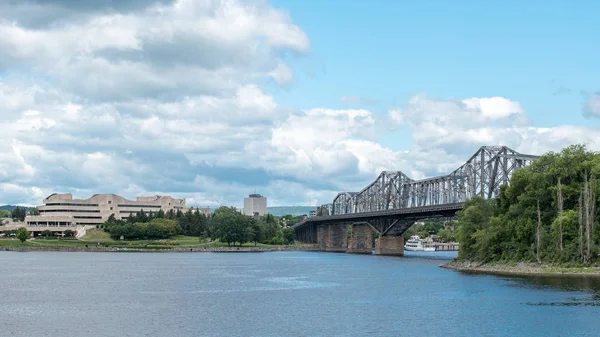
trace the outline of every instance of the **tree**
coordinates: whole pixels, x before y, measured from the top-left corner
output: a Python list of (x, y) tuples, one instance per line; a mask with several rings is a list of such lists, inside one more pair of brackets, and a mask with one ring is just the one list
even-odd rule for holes
[(220, 241), (225, 242), (229, 245), (237, 242), (241, 245), (252, 240), (252, 217), (246, 216), (238, 212), (233, 208), (223, 206), (218, 208), (212, 218), (211, 224), (213, 228), (212, 230), (214, 234)]
[(562, 221), (563, 213), (563, 201), (561, 183), (560, 177), (558, 179), (557, 188), (557, 192), (558, 214), (558, 245), (560, 250), (562, 251), (563, 249), (563, 225)]
[(254, 242), (255, 246), (260, 242), (264, 242), (265, 240), (265, 225), (263, 221), (259, 219), (255, 219), (253, 217), (251, 221), (252, 235), (251, 242)]
[(291, 227), (287, 227), (282, 230), (284, 244), (287, 245), (294, 244), (295, 240), (295, 230)]
[(26, 228), (25, 227), (21, 227), (17, 230), (16, 235), (16, 236), (22, 243), (26, 241), (30, 236), (30, 235)]
[(538, 220), (536, 230), (536, 255), (538, 263), (541, 262), (540, 254), (541, 236), (541, 212), (539, 204), (539, 200), (538, 199), (537, 206), (537, 214)]
[(281, 228), (281, 226), (277, 223), (277, 219), (272, 215), (270, 214), (266, 214), (263, 220), (265, 224), (265, 238), (268, 242), (273, 243), (274, 243), (273, 239), (277, 238), (282, 237)]
[(469, 201), (465, 203), (463, 210), (457, 213), (461, 228), (459, 235), (460, 248), (459, 253), (459, 258), (470, 259), (477, 259), (477, 256), (475, 248), (476, 240), (475, 233), (483, 228), (483, 227), (489, 220), (493, 212), (493, 204), (476, 195)]
[(298, 222), (299, 222), (298, 217), (296, 217), (290, 214), (289, 214), (282, 216), (281, 220), (285, 222), (287, 226), (292, 226)]
[(455, 240), (454, 233), (449, 229), (440, 229), (437, 234), (440, 239), (444, 242), (450, 242)]
[(0, 210), (0, 218), (10, 218), (11, 216), (11, 212), (7, 210)]
[(458, 237), (460, 245), (459, 258), (483, 261), (522, 261), (546, 263), (582, 263), (591, 264), (600, 262), (600, 230), (596, 223), (597, 210), (600, 202), (597, 196), (600, 187), (596, 179), (600, 174), (600, 153), (588, 151), (581, 145), (573, 145), (564, 149), (559, 153), (550, 152), (539, 157), (529, 166), (516, 170), (510, 179), (510, 185), (501, 186), (495, 200), (487, 202), (494, 205), (490, 206), (476, 197), (466, 203), (463, 210), (458, 213)]
[(163, 210), (162, 211), (162, 207), (156, 214), (156, 218), (165, 218), (165, 214)]
[(64, 234), (65, 237), (71, 237), (75, 236), (75, 232), (72, 230), (65, 230), (63, 234)]
[(138, 222), (145, 223), (149, 221), (149, 219), (146, 213), (142, 208), (136, 215), (136, 222)]
[(26, 211), (24, 207), (16, 206), (11, 213), (11, 217), (16, 220), (23, 221), (24, 221), (26, 215)]
[(41, 232), (41, 236), (46, 237), (50, 237), (52, 236), (52, 232), (49, 230), (45, 230)]
[(35, 207), (31, 209), (30, 208), (29, 215), (35, 216), (40, 215), (40, 214), (39, 210)]
[(177, 223), (175, 220), (165, 219), (154, 219), (147, 223), (123, 224), (118, 224), (108, 227), (107, 230), (113, 239), (119, 239), (122, 235), (126, 240), (147, 239), (167, 239), (177, 234)]

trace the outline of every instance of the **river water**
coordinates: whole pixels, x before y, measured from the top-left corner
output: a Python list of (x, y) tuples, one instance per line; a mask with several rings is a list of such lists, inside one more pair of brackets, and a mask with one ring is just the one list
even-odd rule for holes
[(312, 252), (228, 253), (132, 253), (0, 252), (0, 336), (316, 336), (600, 336), (600, 278), (586, 277), (519, 278), (466, 274), (437, 267), (455, 256), (453, 252), (421, 253), (407, 252), (407, 256), (400, 258)]

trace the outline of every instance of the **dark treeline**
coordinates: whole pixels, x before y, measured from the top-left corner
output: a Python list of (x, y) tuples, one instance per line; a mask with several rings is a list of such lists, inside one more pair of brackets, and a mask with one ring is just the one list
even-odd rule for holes
[(15, 220), (24, 221), (25, 218), (27, 213), (26, 208), (24, 207), (16, 206), (11, 212), (11, 218)]
[[(171, 211), (166, 213), (161, 210), (155, 213), (138, 212), (123, 220), (117, 220), (113, 214), (104, 224), (99, 226), (107, 232), (115, 239), (123, 238), (128, 240), (143, 239), (166, 239), (178, 235), (194, 236), (208, 240), (218, 240), (229, 245), (237, 244), (241, 245), (248, 242), (270, 244), (293, 244), (295, 237), (293, 228), (282, 228), (277, 218), (270, 214), (260, 217), (252, 217), (244, 215), (229, 207), (219, 207), (212, 216), (206, 216), (198, 211), (189, 210), (184, 213), (180, 211)], [(290, 224), (291, 216), (286, 216), (287, 223)]]
[(460, 224), (459, 235), (460, 248), (459, 259), (483, 261), (529, 261), (533, 262), (586, 264), (598, 262), (600, 230), (596, 222), (599, 200), (597, 178), (600, 174), (600, 154), (588, 151), (582, 145), (573, 145), (558, 153), (548, 153), (533, 162), (531, 166), (516, 171), (511, 178), (510, 186), (505, 185), (501, 187), (499, 196), (492, 200), (486, 201), (478, 197), (472, 199), (458, 215)]

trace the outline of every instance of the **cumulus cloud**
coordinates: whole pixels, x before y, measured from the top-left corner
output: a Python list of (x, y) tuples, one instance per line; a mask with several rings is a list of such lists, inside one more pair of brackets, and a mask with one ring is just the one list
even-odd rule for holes
[[(209, 0), (145, 1), (40, 1), (1, 2), (0, 9), (0, 203), (37, 204), (51, 192), (70, 192), (82, 198), (97, 193), (116, 193), (129, 197), (157, 192), (187, 198), (191, 205), (241, 205), (243, 196), (256, 190), (268, 196), (270, 205), (327, 203), (341, 190), (360, 190), (383, 170), (401, 170), (415, 178), (446, 173), (457, 167), (482, 144), (505, 144), (529, 154), (557, 149), (574, 142), (583, 142), (600, 149), (594, 128), (564, 126), (544, 129), (532, 126), (519, 103), (503, 97), (441, 99), (419, 94), (384, 118), (367, 109), (332, 109), (320, 106), (301, 110), (281, 104), (262, 84), (269, 80), (293, 90), (294, 72), (283, 55), (310, 53), (310, 39), (286, 13), (260, 1)], [(412, 146), (391, 149), (378, 142), (389, 126), (407, 128), (412, 136)], [(368, 104), (367, 98), (347, 96), (341, 100), (351, 104)]]
[(392, 122), (399, 126), (405, 126), (411, 130), (414, 146), (411, 150), (413, 156), (420, 150), (424, 155), (420, 167), (426, 175), (445, 174), (462, 164), (474, 152), (482, 145), (505, 145), (526, 154), (540, 154), (550, 151), (558, 151), (564, 147), (576, 143), (586, 144), (593, 149), (600, 149), (600, 142), (596, 136), (599, 128), (591, 127), (561, 126), (550, 128), (537, 128), (532, 126), (519, 103), (502, 97), (457, 99), (439, 99), (420, 94), (412, 98), (405, 107), (389, 110), (389, 116)]

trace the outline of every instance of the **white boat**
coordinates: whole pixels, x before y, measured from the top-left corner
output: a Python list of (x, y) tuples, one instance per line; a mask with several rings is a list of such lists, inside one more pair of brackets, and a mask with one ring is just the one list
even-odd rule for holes
[(404, 244), (404, 249), (410, 251), (422, 251), (431, 252), (435, 251), (435, 247), (431, 245), (425, 240), (420, 239), (419, 235), (414, 235), (410, 237), (410, 239)]

